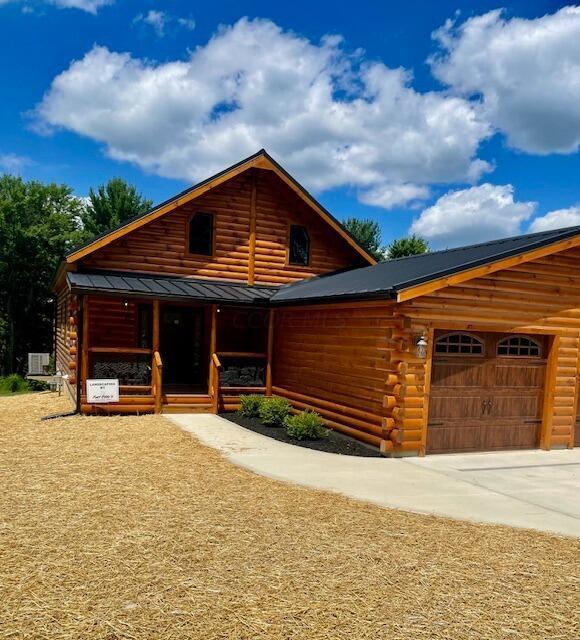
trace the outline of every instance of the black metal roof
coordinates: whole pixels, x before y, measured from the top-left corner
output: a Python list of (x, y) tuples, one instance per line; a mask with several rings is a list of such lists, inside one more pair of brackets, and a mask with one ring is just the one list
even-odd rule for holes
[(176, 300), (195, 300), (216, 303), (240, 305), (264, 305), (278, 288), (263, 286), (250, 286), (243, 284), (185, 278), (106, 272), (93, 273), (69, 272), (66, 277), (73, 293), (100, 293), (108, 295), (136, 296), (143, 298), (158, 298)]
[(580, 226), (512, 237), (473, 245), (386, 261), (375, 265), (318, 277), (281, 287), (271, 298), (272, 304), (287, 304), (316, 301), (387, 297), (394, 298), (401, 290), (472, 268), (524, 253), (578, 235), (580, 231)]

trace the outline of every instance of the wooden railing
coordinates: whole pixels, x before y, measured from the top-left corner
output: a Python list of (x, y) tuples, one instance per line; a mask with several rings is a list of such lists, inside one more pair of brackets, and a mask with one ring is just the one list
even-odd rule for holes
[(217, 414), (219, 410), (220, 377), (220, 372), (222, 365), (217, 354), (213, 352), (211, 360), (211, 379), (210, 394), (212, 402), (213, 413)]
[(157, 414), (161, 413), (162, 407), (162, 372), (163, 366), (161, 357), (159, 351), (154, 351), (152, 361), (152, 388), (154, 399), (155, 413)]

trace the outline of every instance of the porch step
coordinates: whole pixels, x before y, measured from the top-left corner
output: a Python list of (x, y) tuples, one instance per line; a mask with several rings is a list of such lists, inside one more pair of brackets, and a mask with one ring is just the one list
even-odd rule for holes
[(172, 405), (184, 404), (188, 405), (203, 404), (210, 404), (211, 400), (210, 396), (206, 394), (164, 394), (162, 397), (163, 404)]
[(212, 413), (212, 403), (181, 403), (179, 404), (164, 404), (162, 408), (162, 413), (166, 414), (185, 413)]

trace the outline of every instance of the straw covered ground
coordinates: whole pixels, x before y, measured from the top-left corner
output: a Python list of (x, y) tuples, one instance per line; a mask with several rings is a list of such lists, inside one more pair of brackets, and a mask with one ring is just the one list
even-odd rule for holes
[(496, 526), (471, 524), (383, 509), (337, 496), (283, 484), (237, 468), (160, 417), (69, 418), (40, 423), (39, 417), (65, 406), (48, 393), (0, 399), (0, 638), (108, 639), (126, 638), (169, 639), (400, 639), (492, 640), (505, 639), (572, 639), (580, 637), (580, 541)]

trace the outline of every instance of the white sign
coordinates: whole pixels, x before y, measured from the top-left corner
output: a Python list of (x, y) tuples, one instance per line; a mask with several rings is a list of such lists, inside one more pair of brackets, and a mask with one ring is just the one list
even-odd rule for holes
[(87, 403), (104, 403), (119, 402), (119, 379), (88, 379), (86, 383)]

